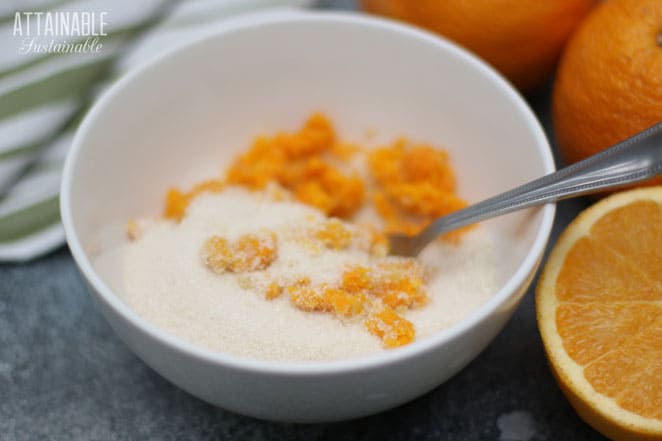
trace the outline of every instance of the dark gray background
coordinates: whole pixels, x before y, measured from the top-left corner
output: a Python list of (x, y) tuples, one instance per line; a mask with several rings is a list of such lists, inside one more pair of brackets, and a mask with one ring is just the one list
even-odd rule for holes
[[(62, 249), (32, 263), (23, 265), (0, 265), (0, 440), (141, 440), (306, 440), (407, 440), (499, 440), (503, 441), (568, 440), (605, 440), (578, 418), (562, 395), (548, 369), (536, 325), (533, 289), (529, 291), (506, 328), (483, 353), (458, 375), (428, 394), (408, 404), (381, 414), (349, 422), (319, 425), (298, 425), (271, 423), (240, 416), (209, 405), (176, 388), (148, 368), (119, 341), (94, 306), (83, 285), (68, 250)], [(581, 199), (560, 203), (551, 243), (587, 202)], [(549, 133), (549, 89), (528, 98)], [(326, 1), (324, 7), (352, 8), (352, 1)]]

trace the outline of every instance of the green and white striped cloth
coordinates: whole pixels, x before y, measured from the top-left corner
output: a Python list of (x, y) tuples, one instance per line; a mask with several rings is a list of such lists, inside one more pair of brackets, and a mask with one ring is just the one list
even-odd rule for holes
[[(223, 25), (223, 20), (237, 14), (269, 8), (309, 6), (314, 0), (59, 0), (3, 0), (0, 4), (0, 261), (26, 261), (51, 251), (64, 243), (64, 234), (59, 219), (58, 192), (64, 159), (78, 123), (96, 97), (119, 76), (150, 58), (211, 32)], [(71, 11), (104, 13), (104, 36), (98, 37), (102, 47), (98, 52), (78, 53), (59, 53), (28, 51), (24, 50), (31, 42), (15, 30), (16, 11)], [(59, 42), (76, 43), (76, 38), (29, 35), (39, 43)]]

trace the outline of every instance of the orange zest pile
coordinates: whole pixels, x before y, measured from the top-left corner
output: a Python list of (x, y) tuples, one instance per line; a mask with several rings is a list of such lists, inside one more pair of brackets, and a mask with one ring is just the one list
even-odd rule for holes
[[(380, 338), (386, 347), (390, 348), (410, 343), (415, 335), (413, 324), (396, 312), (423, 306), (429, 301), (425, 291), (426, 275), (422, 266), (413, 258), (384, 257), (371, 254), (374, 258), (369, 266), (352, 265), (345, 269), (337, 284), (313, 285), (308, 277), (303, 276), (289, 283), (270, 282), (264, 290), (264, 297), (268, 300), (275, 299), (288, 292), (290, 303), (302, 311), (331, 313), (340, 318), (361, 318), (368, 331)], [(221, 236), (212, 236), (204, 243), (201, 254), (204, 264), (212, 271), (218, 274), (229, 273), (251, 273), (267, 269), (278, 258), (277, 235), (269, 231), (258, 234), (246, 234), (233, 241)], [(342, 221), (331, 219), (303, 233), (307, 240), (318, 242), (319, 246), (336, 250), (355, 245), (358, 233), (353, 233)]]
[(264, 296), (268, 299), (274, 299), (273, 292), (288, 292), (291, 304), (304, 311), (329, 312), (341, 318), (361, 317), (368, 331), (380, 338), (387, 348), (393, 348), (410, 343), (416, 337), (413, 324), (397, 312), (424, 306), (428, 300), (425, 290), (425, 275), (423, 269), (416, 260), (407, 258), (384, 258), (369, 267), (357, 266), (347, 268), (343, 273), (341, 282), (334, 286), (327, 285), (313, 286), (308, 277), (303, 277), (286, 287), (277, 289), (270, 284)]
[(378, 313), (371, 316), (365, 323), (366, 328), (373, 334), (381, 338), (387, 348), (399, 347), (414, 340), (415, 332), (413, 324), (393, 311), (391, 308), (385, 308)]
[[(465, 207), (467, 203), (455, 194), (456, 186), (455, 177), (446, 152), (428, 145), (410, 145), (402, 138), (389, 146), (376, 149), (369, 154), (368, 160), (370, 171), (377, 184), (373, 197), (373, 202), (380, 216), (385, 220), (387, 231), (408, 234), (416, 234), (436, 218)], [(446, 235), (447, 239), (456, 240), (459, 234)]]
[(352, 238), (351, 232), (344, 226), (342, 222), (337, 219), (330, 219), (329, 221), (324, 223), (323, 227), (314, 232), (315, 239), (319, 240), (327, 247), (333, 249), (342, 249), (346, 248), (351, 244)]
[[(292, 194), (297, 200), (317, 208), (328, 215), (348, 220), (368, 202), (383, 220), (386, 233), (416, 234), (436, 218), (466, 206), (466, 202), (457, 196), (455, 178), (448, 155), (444, 150), (425, 144), (414, 145), (401, 138), (390, 145), (372, 150), (338, 141), (335, 131), (328, 117), (317, 112), (309, 118), (298, 132), (258, 137), (247, 151), (239, 155), (228, 168), (223, 179), (213, 179), (201, 182), (187, 192), (172, 187), (167, 194), (164, 217), (178, 221), (184, 217), (188, 206), (196, 196), (204, 192), (221, 192), (225, 185), (238, 185), (254, 190), (263, 190), (270, 184), (275, 183)], [(351, 161), (357, 154), (365, 154), (370, 175), (366, 178), (351, 166)], [(446, 240), (457, 240), (462, 230), (445, 236)]]
[[(239, 186), (254, 191), (271, 191), (275, 188), (284, 195), (274, 199), (291, 198), (314, 207), (331, 218), (301, 233), (300, 242), (316, 253), (322, 250), (340, 251), (355, 246), (369, 254), (370, 265), (347, 267), (336, 284), (315, 285), (304, 273), (295, 280), (270, 282), (260, 289), (268, 300), (276, 299), (286, 293), (291, 303), (299, 310), (330, 313), (344, 320), (360, 319), (368, 331), (382, 340), (385, 347), (390, 348), (410, 343), (415, 337), (414, 325), (400, 314), (407, 310), (422, 307), (427, 303), (425, 270), (415, 259), (384, 257), (387, 253), (386, 233), (416, 234), (435, 218), (466, 206), (465, 202), (457, 196), (455, 178), (447, 152), (429, 145), (412, 145), (402, 138), (387, 146), (371, 149), (338, 141), (332, 124), (325, 115), (317, 113), (312, 115), (297, 132), (257, 137), (248, 150), (237, 156), (221, 177), (201, 182), (187, 191), (173, 188), (167, 192), (164, 217), (179, 222), (185, 217), (188, 207), (197, 196), (206, 192), (220, 192), (229, 186)], [(202, 247), (202, 262), (214, 273), (254, 273), (268, 269), (278, 258), (277, 235), (271, 231), (241, 236), (234, 240), (219, 236), (210, 237)], [(342, 221), (350, 220), (364, 207), (376, 213), (382, 221), (382, 227), (359, 231)], [(461, 232), (444, 238), (457, 241)]]
[(346, 218), (354, 214), (364, 201), (364, 186), (362, 180), (356, 175), (343, 172), (331, 163), (334, 156), (335, 133), (329, 119), (318, 113), (309, 118), (299, 132), (293, 134), (287, 133), (280, 133), (272, 137), (259, 137), (248, 151), (237, 158), (227, 171), (226, 179), (229, 184), (240, 185), (253, 189), (263, 189), (269, 182), (275, 182), (292, 192), (300, 201), (316, 207), (328, 215)]
[(207, 267), (217, 273), (221, 274), (227, 271), (234, 272), (256, 271), (266, 269), (277, 258), (276, 235), (272, 233), (264, 233), (259, 235), (253, 234), (247, 234), (242, 236), (235, 241), (230, 241), (220, 236), (213, 236), (207, 240), (203, 246), (202, 255)]

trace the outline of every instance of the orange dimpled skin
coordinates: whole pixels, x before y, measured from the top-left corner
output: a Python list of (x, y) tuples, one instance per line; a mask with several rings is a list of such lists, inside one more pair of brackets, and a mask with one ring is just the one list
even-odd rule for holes
[(512, 0), (360, 0), (365, 10), (422, 26), (450, 39), (474, 52), (491, 64), (518, 87), (524, 91), (529, 91), (541, 85), (551, 74), (567, 38), (582, 19), (598, 1), (594, 0), (542, 0), (534, 1)]
[[(603, 150), (645, 129), (662, 120), (662, 2), (658, 0), (610, 0), (601, 2), (581, 24), (571, 38), (560, 61), (553, 94), (552, 111), (556, 139), (563, 157), (567, 163), (573, 163)], [(662, 177), (648, 181), (652, 185), (662, 185)]]

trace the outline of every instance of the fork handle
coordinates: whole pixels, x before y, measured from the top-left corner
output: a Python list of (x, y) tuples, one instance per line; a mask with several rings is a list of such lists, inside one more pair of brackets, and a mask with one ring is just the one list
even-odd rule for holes
[(581, 161), (506, 192), (445, 216), (432, 223), (418, 237), (419, 250), (440, 234), (474, 223), (522, 209), (568, 198), (614, 188), (646, 180), (662, 173), (662, 122), (601, 152)]

